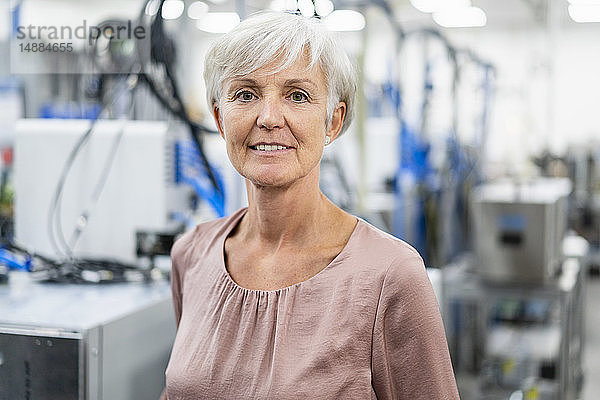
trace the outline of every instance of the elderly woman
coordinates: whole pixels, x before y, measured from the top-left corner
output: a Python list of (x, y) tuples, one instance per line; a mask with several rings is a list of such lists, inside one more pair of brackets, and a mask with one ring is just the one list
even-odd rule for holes
[(323, 150), (348, 128), (353, 114), (356, 80), (353, 68), (340, 44), (317, 21), (290, 14), (268, 13), (251, 17), (213, 44), (206, 58), (205, 73), (209, 102), (220, 133), (225, 140), (230, 161), (246, 181), (249, 206), (221, 219), (201, 224), (177, 241), (172, 251), (172, 288), (178, 331), (166, 373), (167, 399), (458, 399), (458, 395), (437, 303), (420, 255), (407, 244), (346, 213), (326, 198), (319, 189), (319, 165)]

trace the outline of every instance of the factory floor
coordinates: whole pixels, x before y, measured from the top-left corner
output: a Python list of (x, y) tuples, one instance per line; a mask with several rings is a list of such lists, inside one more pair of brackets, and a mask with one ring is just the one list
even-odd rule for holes
[(585, 375), (584, 386), (581, 395), (580, 400), (595, 400), (600, 398), (600, 300), (600, 278), (596, 277), (590, 277), (587, 282), (586, 293), (586, 331), (584, 355), (584, 370)]

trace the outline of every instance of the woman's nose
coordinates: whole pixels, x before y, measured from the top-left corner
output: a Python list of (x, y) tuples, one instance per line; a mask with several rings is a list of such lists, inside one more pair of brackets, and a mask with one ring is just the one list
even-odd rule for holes
[(258, 127), (270, 130), (283, 127), (284, 123), (284, 119), (283, 115), (281, 102), (277, 99), (266, 97), (261, 101), (261, 106), (257, 120)]

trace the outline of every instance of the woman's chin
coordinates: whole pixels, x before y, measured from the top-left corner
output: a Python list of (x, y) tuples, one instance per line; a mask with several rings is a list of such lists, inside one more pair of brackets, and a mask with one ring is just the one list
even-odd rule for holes
[(289, 168), (284, 168), (280, 165), (245, 165), (245, 168), (238, 169), (242, 176), (256, 186), (284, 186), (294, 180), (291, 176)]
[[(244, 178), (251, 182), (255, 186), (262, 187), (287, 188), (306, 179), (316, 174), (318, 180), (318, 168), (305, 169), (298, 165), (288, 164), (282, 165), (246, 165), (242, 168), (238, 170)], [(316, 166), (320, 165), (316, 162)]]
[(262, 175), (264, 176), (247, 178), (254, 186), (262, 188), (279, 188), (288, 187), (294, 181), (283, 177), (271, 176), (266, 176)]

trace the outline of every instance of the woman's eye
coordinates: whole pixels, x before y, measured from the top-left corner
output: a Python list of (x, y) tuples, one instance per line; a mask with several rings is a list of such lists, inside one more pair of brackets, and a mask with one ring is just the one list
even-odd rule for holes
[(293, 92), (290, 96), (291, 100), (295, 102), (303, 102), (307, 100), (307, 95), (301, 92)]
[(238, 98), (243, 101), (250, 101), (254, 99), (254, 94), (248, 91), (242, 91), (244, 92), (239, 92), (237, 95)]

